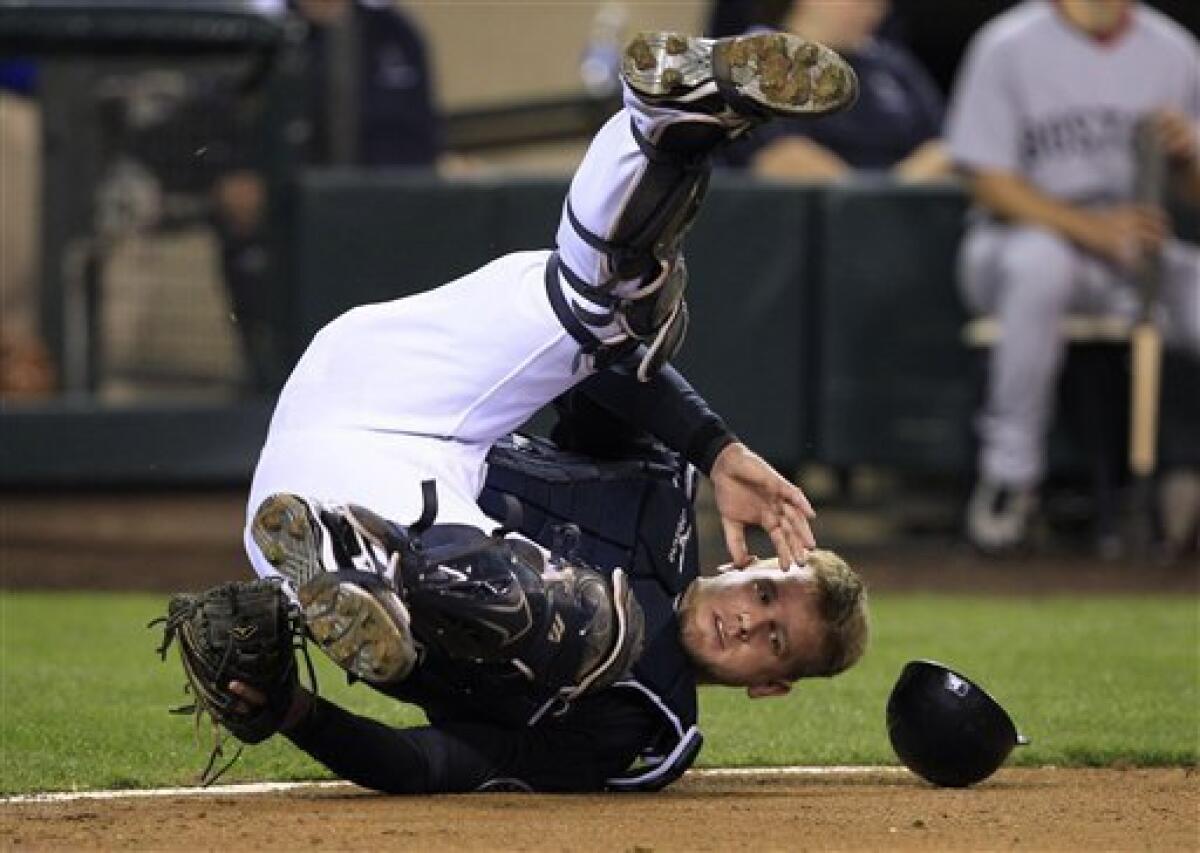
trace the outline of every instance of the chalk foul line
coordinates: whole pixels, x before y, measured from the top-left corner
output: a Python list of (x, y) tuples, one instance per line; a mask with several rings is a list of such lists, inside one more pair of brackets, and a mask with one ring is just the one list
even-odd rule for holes
[[(12, 805), (38, 803), (65, 803), (78, 801), (178, 797), (231, 796), (256, 795), (304, 790), (355, 789), (351, 783), (340, 781), (312, 781), (308, 782), (275, 782), (232, 784), (207, 787), (174, 787), (143, 789), (51, 792), (0, 797), (0, 805)], [(908, 773), (904, 768), (895, 766), (787, 766), (771, 767), (710, 768), (689, 771), (687, 775), (694, 778), (793, 777), (845, 776)]]

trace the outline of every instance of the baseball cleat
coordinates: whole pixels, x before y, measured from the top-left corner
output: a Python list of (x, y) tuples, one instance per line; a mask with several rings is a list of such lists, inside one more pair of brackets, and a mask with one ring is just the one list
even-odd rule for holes
[(669, 32), (643, 32), (634, 37), (623, 52), (622, 77), (633, 92), (646, 103), (683, 110), (718, 114), (726, 108), (745, 118), (821, 116), (849, 108), (858, 97), (858, 82), (852, 67), (832, 49), (790, 33), (774, 32), (710, 39)]
[(409, 613), (385, 577), (385, 561), (342, 506), (324, 506), (292, 494), (275, 494), (265, 499), (256, 512), (251, 526), (252, 536), (266, 559), (293, 586), (309, 633), (335, 664), (361, 679), (379, 683), (398, 682), (410, 673), (418, 657), (409, 628)]
[(404, 679), (412, 671), (418, 656), (412, 637), (408, 612), (394, 591), (381, 580), (344, 580), (345, 574), (323, 573), (298, 588), (298, 596), (307, 627), (313, 638), (336, 665), (361, 679), (375, 683), (393, 683)]
[(385, 574), (386, 563), (350, 520), (344, 506), (323, 506), (295, 495), (280, 493), (266, 498), (256, 511), (251, 527), (252, 537), (267, 561), (297, 589), (322, 573), (350, 570), (379, 574)]
[(968, 504), (966, 516), (967, 537), (973, 546), (986, 555), (999, 556), (1019, 553), (1030, 546), (1034, 515), (1037, 507), (1037, 495), (1033, 489), (1007, 486), (982, 479), (975, 487)]

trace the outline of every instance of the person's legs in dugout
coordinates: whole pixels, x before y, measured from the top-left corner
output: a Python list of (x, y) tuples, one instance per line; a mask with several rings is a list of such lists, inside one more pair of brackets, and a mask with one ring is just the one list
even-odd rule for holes
[(1036, 505), (1036, 492), (1044, 474), (1046, 437), (1053, 411), (1054, 394), (1066, 347), (1058, 328), (1072, 298), (1081, 268), (1073, 247), (1043, 229), (1023, 228), (1004, 229), (990, 258), (979, 259), (990, 268), (967, 272), (979, 279), (975, 302), (986, 311), (996, 315), (1005, 331), (990, 353), (985, 405), (978, 419), (980, 441), (978, 481), (967, 509), (967, 534), (972, 543), (986, 552), (1001, 552), (1025, 546)]

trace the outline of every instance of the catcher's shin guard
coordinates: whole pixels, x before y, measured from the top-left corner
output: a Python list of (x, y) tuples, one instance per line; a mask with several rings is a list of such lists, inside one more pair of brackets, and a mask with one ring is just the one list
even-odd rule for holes
[[(592, 232), (581, 220), (569, 199), (566, 205), (564, 224), (577, 239), (604, 258), (605, 279), (590, 282), (556, 252), (548, 263), (548, 295), (557, 314), (586, 352), (608, 352), (615, 358), (626, 353), (630, 344), (644, 346), (638, 376), (645, 382), (677, 352), (687, 331), (688, 314), (684, 296), (688, 275), (681, 245), (696, 216), (708, 186), (711, 169), (707, 156), (711, 146), (705, 142), (692, 151), (662, 140), (650, 142), (633, 127), (634, 137), (649, 162), (628, 195), (608, 238)], [(615, 325), (620, 333), (615, 343), (600, 340), (595, 331)], [(572, 293), (568, 299), (560, 290), (559, 280)], [(686, 131), (692, 129), (682, 124), (675, 129)]]
[(615, 570), (611, 580), (593, 569), (560, 561), (547, 566), (541, 551), (523, 540), (485, 534), (473, 527), (453, 524), (433, 525), (414, 534), (359, 506), (347, 508), (366, 535), (398, 557), (396, 581), (411, 617), (411, 630), (416, 641), (450, 660), (511, 666), (545, 693), (569, 700), (609, 685), (623, 676), (641, 653), (644, 617), (623, 571)]

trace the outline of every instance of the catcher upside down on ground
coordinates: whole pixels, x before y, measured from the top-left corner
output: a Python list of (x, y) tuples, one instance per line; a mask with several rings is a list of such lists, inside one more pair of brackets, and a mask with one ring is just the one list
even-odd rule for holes
[[(255, 514), (255, 533), (287, 578), (224, 584), (199, 595), (179, 594), (170, 600), (161, 655), (176, 641), (194, 704), (184, 709), (211, 719), (216, 740), (201, 782), (213, 783), (240, 753), (218, 768), (223, 730), (251, 745), (279, 732), (342, 777), (377, 790), (398, 793), (487, 790), (657, 790), (680, 776), (701, 748), (694, 695), (697, 679), (746, 686), (751, 696), (780, 695), (796, 677), (837, 674), (858, 659), (866, 639), (865, 593), (855, 574), (831, 552), (814, 551), (805, 566), (784, 571), (773, 560), (708, 578), (696, 578), (695, 548), (684, 548), (682, 571), (670, 555), (677, 508), (683, 505), (685, 535), (694, 521), (685, 482), (663, 465), (595, 462), (528, 442), (498, 447), (491, 464), (510, 495), (534, 492), (550, 483), (578, 515), (594, 492), (617, 498), (641, 490), (632, 528), (629, 569), (587, 566), (581, 552), (598, 554), (613, 544), (594, 535), (595, 526), (613, 519), (583, 513), (583, 526), (563, 521), (547, 525), (535, 504), (513, 526), (548, 531), (552, 556), (499, 528), (491, 537), (459, 525), (429, 524), (426, 518), (405, 529), (358, 506), (325, 506), (293, 495), (272, 495)], [(397, 730), (351, 714), (318, 696), (309, 661), (309, 687), (300, 686), (295, 652), (307, 659), (309, 638), (355, 679), (426, 710), (431, 726)]]
[[(277, 731), (343, 778), (383, 791), (412, 793), (517, 788), (529, 790), (657, 789), (679, 777), (700, 751), (696, 681), (745, 686), (752, 697), (782, 695), (799, 677), (835, 674), (858, 660), (866, 640), (865, 596), (858, 578), (832, 554), (814, 551), (810, 506), (802, 491), (747, 448), (669, 363), (687, 328), (682, 241), (705, 195), (711, 152), (772, 116), (815, 117), (848, 108), (858, 92), (853, 72), (833, 51), (790, 34), (756, 35), (713, 41), (671, 32), (636, 36), (623, 56), (624, 107), (597, 133), (571, 183), (554, 250), (514, 252), (433, 291), (349, 311), (317, 333), (282, 390), (252, 483), (245, 545), (254, 570), (279, 585), (234, 585), (172, 602), (163, 650), (177, 637), (197, 710), (248, 743)], [(423, 708), (430, 725), (400, 730), (352, 715), (297, 684), (293, 647), (303, 631), (337, 664), (378, 691)], [(740, 570), (699, 578), (692, 506), (697, 471), (709, 476), (731, 556)], [(564, 399), (569, 418), (557, 446), (503, 439), (546, 404)], [(744, 539), (748, 524), (767, 531), (780, 563), (753, 563)], [(505, 511), (506, 495), (523, 508), (520, 520)], [(518, 530), (486, 534), (500, 517)]]

